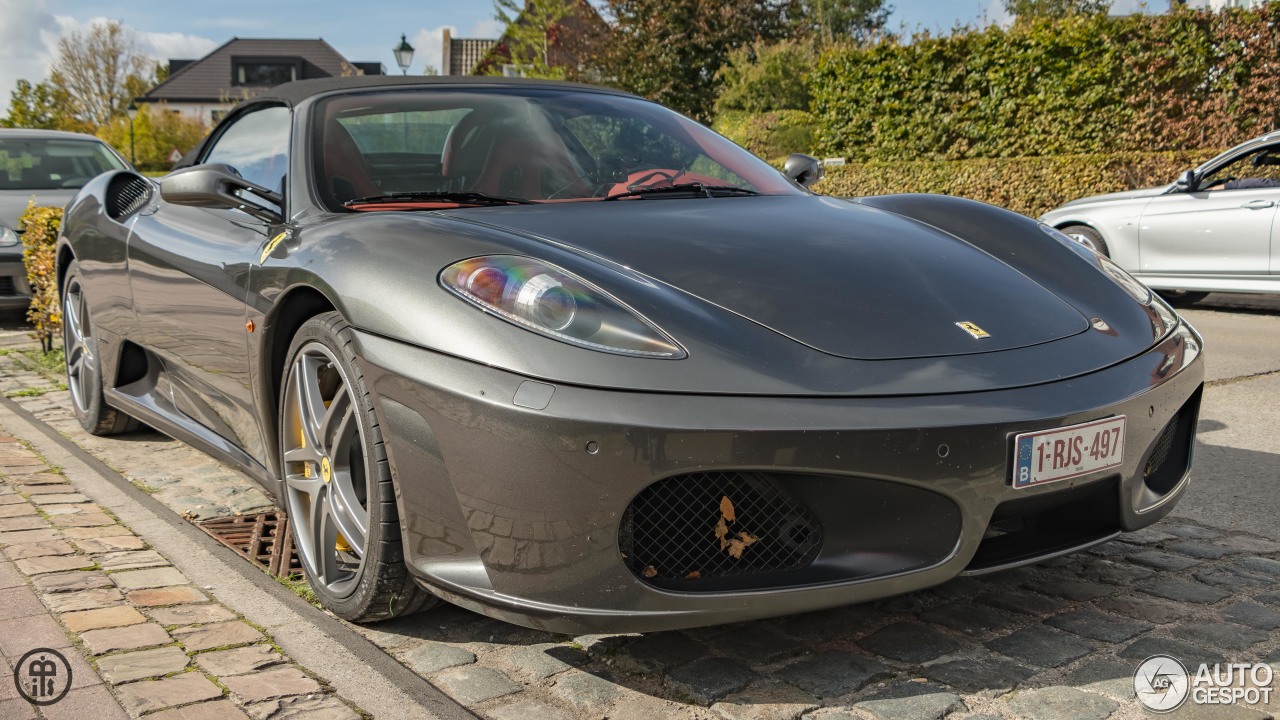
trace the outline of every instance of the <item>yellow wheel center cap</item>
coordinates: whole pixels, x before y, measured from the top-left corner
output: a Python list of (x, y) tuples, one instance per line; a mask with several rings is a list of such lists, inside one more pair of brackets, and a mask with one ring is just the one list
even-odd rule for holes
[(330, 461), (328, 457), (322, 457), (320, 464), (320, 470), (321, 476), (324, 482), (328, 484), (331, 480), (332, 474), (332, 469)]

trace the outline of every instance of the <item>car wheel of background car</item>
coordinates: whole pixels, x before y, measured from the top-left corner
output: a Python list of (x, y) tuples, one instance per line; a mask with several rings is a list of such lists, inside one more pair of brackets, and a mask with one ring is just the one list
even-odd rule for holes
[(1061, 228), (1063, 233), (1077, 242), (1102, 255), (1109, 257), (1109, 248), (1099, 233), (1092, 228), (1082, 225), (1069, 225)]
[(1161, 290), (1157, 293), (1171, 304), (1178, 305), (1188, 305), (1196, 303), (1208, 296), (1208, 292), (1178, 290)]
[(68, 387), (72, 397), (75, 416), (84, 429), (94, 435), (105, 436), (131, 431), (139, 427), (138, 421), (117, 409), (109, 406), (104, 400), (97, 341), (89, 314), (88, 304), (77, 261), (72, 261), (63, 280), (63, 324), (64, 354)]
[(405, 567), (395, 495), (383, 440), (364, 381), (356, 364), (350, 328), (338, 313), (328, 312), (306, 321), (294, 337), (288, 354), (281, 399), (280, 428), (285, 501), (295, 544), (316, 599), (341, 618), (358, 623), (379, 620), (415, 612), (436, 600), (416, 585)]

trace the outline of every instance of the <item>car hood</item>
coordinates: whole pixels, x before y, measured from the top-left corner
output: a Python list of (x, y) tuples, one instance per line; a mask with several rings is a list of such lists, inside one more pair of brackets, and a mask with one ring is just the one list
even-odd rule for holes
[(60, 208), (64, 207), (79, 191), (78, 189), (39, 189), (35, 190), (6, 190), (0, 191), (0, 223), (17, 230), (18, 220), (24, 213), (29, 203), (34, 201), (37, 206), (54, 206)]
[(1097, 195), (1081, 198), (1065, 204), (1063, 208), (1085, 205), (1148, 198), (1165, 194), (1173, 185), (1164, 185), (1159, 187), (1138, 189), (1128, 191)]
[[(657, 199), (484, 209), (455, 215), (504, 230), (537, 237), (642, 274), (830, 355), (863, 360), (940, 357), (1007, 350), (1050, 342), (1086, 331), (1090, 324), (1080, 312), (1015, 269), (959, 238), (900, 215), (838, 199), (812, 196), (699, 199)], [(988, 336), (975, 337), (959, 325), (971, 322)]]

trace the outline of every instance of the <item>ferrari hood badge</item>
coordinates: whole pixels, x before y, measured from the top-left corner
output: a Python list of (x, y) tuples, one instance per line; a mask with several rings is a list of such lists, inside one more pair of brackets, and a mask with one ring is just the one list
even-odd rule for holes
[(992, 336), (974, 323), (966, 321), (963, 321), (954, 323), (960, 328), (976, 339), (982, 339), (989, 338)]

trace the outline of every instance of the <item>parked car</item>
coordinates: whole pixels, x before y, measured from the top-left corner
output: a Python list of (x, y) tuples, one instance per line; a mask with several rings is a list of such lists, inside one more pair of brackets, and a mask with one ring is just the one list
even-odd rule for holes
[(1182, 302), (1195, 302), (1211, 292), (1280, 293), (1280, 142), (1280, 132), (1274, 132), (1246, 142), (1185, 173), (1170, 185), (1083, 198), (1046, 213), (1041, 219), (1087, 247), (1107, 256), (1148, 286)]
[(18, 221), (32, 200), (38, 205), (63, 206), (92, 178), (104, 172), (131, 168), (129, 164), (108, 145), (95, 137), (74, 133), (38, 130), (0, 129), (0, 309), (19, 309), (28, 307), (31, 293), (22, 259), (23, 251)]
[(650, 631), (753, 619), (869, 600), (1064, 554), (1151, 524), (1170, 512), (1186, 486), (1203, 378), (1200, 337), (1173, 310), (1113, 263), (1030, 218), (956, 197), (909, 195), (850, 200), (814, 195), (802, 185), (817, 176), (817, 160), (795, 156), (785, 175), (700, 124), (641, 98), (599, 87), (513, 78), (376, 77), (297, 81), (240, 104), (194, 154), (195, 164), (153, 182), (125, 170), (94, 179), (70, 206), (57, 249), (70, 389), (80, 425), (101, 436), (128, 430), (138, 419), (245, 471), (279, 499), (316, 598), (340, 617), (362, 622), (407, 613), (443, 598), (494, 617), (554, 631)]

